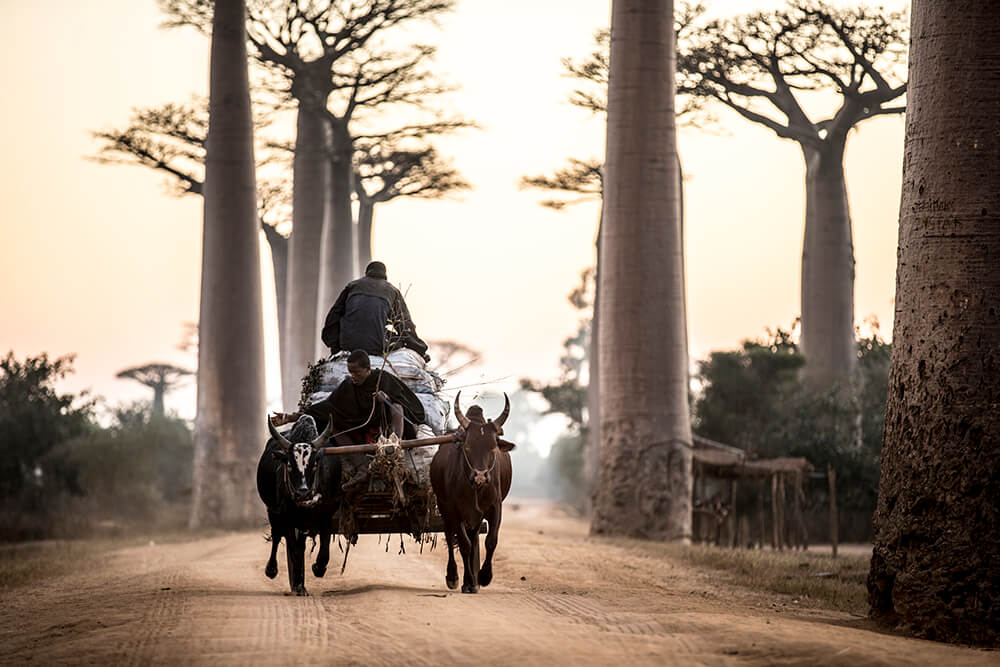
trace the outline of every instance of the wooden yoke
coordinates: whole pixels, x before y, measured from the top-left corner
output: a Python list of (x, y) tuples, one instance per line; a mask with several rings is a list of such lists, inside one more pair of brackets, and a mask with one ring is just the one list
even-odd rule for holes
[[(398, 447), (405, 450), (419, 447), (452, 443), (456, 441), (457, 433), (451, 433), (446, 435), (417, 439), (400, 441)], [(360, 453), (375, 453), (379, 447), (374, 444), (367, 444), (363, 445), (353, 445), (334, 447), (323, 447), (321, 452), (325, 455), (342, 455)]]

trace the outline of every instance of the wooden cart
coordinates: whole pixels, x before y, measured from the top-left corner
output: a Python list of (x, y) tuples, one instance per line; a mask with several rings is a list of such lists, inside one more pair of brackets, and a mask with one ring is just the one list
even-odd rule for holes
[[(425, 534), (444, 531), (444, 526), (431, 491), (400, 475), (381, 475), (371, 470), (363, 477), (355, 481), (355, 488), (351, 488), (351, 479), (344, 484), (345, 502), (334, 518), (334, 533), (341, 534), (353, 541), (359, 534), (380, 534), (407, 533), (418, 539)], [(354, 456), (356, 461), (358, 455), (394, 456), (396, 448), (401, 453), (414, 448), (455, 443), (454, 433), (435, 437), (401, 441), (398, 445), (385, 446), (374, 444), (326, 447), (322, 450), (324, 455)], [(346, 511), (350, 511), (350, 515), (341, 515)]]

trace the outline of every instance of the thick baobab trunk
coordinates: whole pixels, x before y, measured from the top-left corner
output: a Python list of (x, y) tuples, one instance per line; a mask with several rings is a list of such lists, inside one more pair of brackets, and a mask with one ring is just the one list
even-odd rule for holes
[(309, 364), (315, 361), (315, 344), (325, 313), (318, 315), (317, 308), (320, 274), (321, 245), (326, 202), (325, 187), (328, 179), (327, 142), (325, 110), (300, 103), (297, 119), (297, 131), (293, 171), (293, 233), (289, 242), (285, 326), (287, 340), (282, 365), (282, 384), (283, 404), (287, 410), (295, 410), (301, 391), (301, 383)]
[(1000, 383), (1000, 143), (1000, 26), (991, 0), (962, 2), (960, 11), (946, 3), (916, 0), (912, 9), (912, 35), (893, 343), (873, 555), (868, 583), (871, 614), (899, 621), (921, 635), (938, 640), (1000, 644)]
[(372, 261), (372, 233), (374, 206), (374, 202), (371, 198), (359, 196), (359, 210), (358, 215), (357, 238), (358, 267), (362, 270)]
[(190, 521), (191, 527), (247, 524), (255, 513), (253, 472), (266, 432), (262, 426), (266, 411), (259, 233), (256, 203), (252, 125), (248, 85), (244, 4), (242, 0), (216, 0), (214, 7), (210, 75), (210, 116), (207, 142), (202, 274), (199, 331), (198, 406), (194, 432), (193, 500)]
[(691, 534), (691, 433), (688, 407), (681, 236), (677, 210), (678, 202), (674, 94), (674, 42), (672, 2), (652, 2), (645, 0), (614, 0), (612, 21), (605, 192), (605, 215), (601, 231), (600, 304), (600, 376), (601, 466), (590, 531), (650, 538), (688, 540)]
[(316, 357), (330, 353), (319, 336), (324, 318), (345, 285), (354, 278), (355, 248), (353, 237), (353, 218), (351, 208), (351, 198), (353, 190), (353, 144), (345, 126), (335, 121), (332, 125), (331, 152), (329, 158), (329, 203), (321, 241), (320, 277), (317, 307), (320, 327), (314, 334)]
[(262, 223), (261, 226), (264, 231), (270, 249), (274, 282), (279, 345), (279, 358), (280, 364), (284, 365), (287, 342), (286, 326), (288, 253), (289, 239), (278, 233), (273, 226), (267, 225)]
[(846, 386), (851, 381), (856, 361), (854, 337), (854, 261), (852, 233), (843, 168), (844, 142), (828, 140), (821, 150), (804, 146), (806, 169), (806, 214), (801, 273), (801, 350), (806, 362), (803, 370), (804, 378), (811, 388), (823, 390), (839, 385)]

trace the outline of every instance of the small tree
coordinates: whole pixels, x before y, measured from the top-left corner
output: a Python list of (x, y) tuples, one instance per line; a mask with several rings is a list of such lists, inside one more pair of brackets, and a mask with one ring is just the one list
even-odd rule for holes
[(73, 355), (51, 359), (45, 353), (19, 361), (11, 351), (0, 359), (0, 499), (8, 499), (18, 494), (30, 483), (45, 484), (45, 470), (42, 463), (46, 454), (60, 443), (88, 432), (92, 427), (93, 401), (84, 395), (79, 396), (57, 393), (54, 384), (72, 372)]
[(164, 395), (183, 382), (186, 378), (195, 375), (192, 371), (164, 363), (153, 363), (121, 370), (116, 374), (116, 378), (134, 380), (152, 389), (153, 393), (152, 410), (153, 414), (161, 416), (165, 415), (164, 406)]

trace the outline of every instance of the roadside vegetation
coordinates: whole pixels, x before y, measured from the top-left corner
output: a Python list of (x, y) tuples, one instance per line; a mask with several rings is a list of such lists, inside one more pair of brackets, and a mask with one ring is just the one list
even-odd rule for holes
[(693, 545), (676, 549), (676, 555), (687, 564), (719, 571), (726, 583), (758, 591), (766, 591), (793, 596), (792, 602), (803, 606), (826, 608), (862, 616), (866, 614), (868, 607), (866, 581), (871, 555), (842, 555), (833, 560), (829, 555), (812, 552), (781, 552), (740, 549), (728, 549), (705, 545)]
[(52, 360), (44, 354), (19, 360), (11, 353), (0, 359), (0, 480), (0, 543), (82, 537), (115, 537), (150, 534), (179, 529), (186, 524), (190, 494), (193, 451), (190, 425), (186, 421), (154, 410), (151, 402), (102, 407), (92, 396), (59, 393), (55, 385), (72, 371), (72, 356)]

